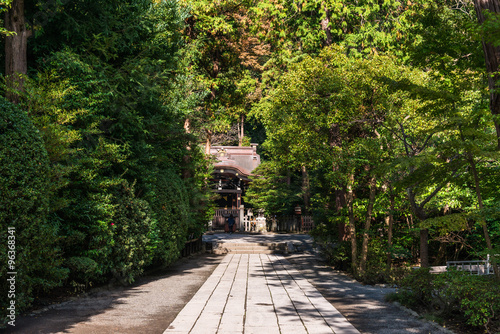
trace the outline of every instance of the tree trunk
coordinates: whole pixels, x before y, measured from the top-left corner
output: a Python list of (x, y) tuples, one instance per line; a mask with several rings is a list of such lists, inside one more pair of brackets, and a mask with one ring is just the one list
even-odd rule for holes
[(389, 186), (390, 196), (390, 210), (387, 216), (386, 217), (386, 222), (388, 234), (388, 242), (387, 263), (387, 268), (388, 272), (391, 269), (392, 265), (392, 248), (393, 226), (394, 218), (393, 214), (395, 205), (395, 201), (394, 196), (392, 193), (392, 190)]
[(363, 276), (366, 270), (368, 248), (369, 236), (369, 232), (371, 224), (372, 215), (376, 192), (376, 178), (373, 176), (370, 181), (369, 186), (370, 189), (369, 194), (369, 198), (363, 235), (363, 240), (361, 252), (361, 256), (359, 268), (359, 274)]
[(421, 267), (426, 268), (430, 267), (429, 266), (429, 261), (428, 234), (428, 230), (426, 229), (420, 229), (420, 256), (421, 264), (420, 262)]
[(386, 270), (389, 272), (392, 266), (392, 250), (391, 252), (392, 244), (392, 227), (393, 223), (392, 218), (392, 214), (390, 213), (386, 215), (384, 219), (387, 230), (388, 236), (388, 241), (387, 246), (388, 248), (386, 256)]
[[(429, 263), (428, 240), (428, 229), (420, 229), (420, 255), (421, 267), (429, 267)], [(416, 204), (415, 195), (412, 188), (408, 188), (407, 191), (411, 207), (414, 214), (418, 217), (420, 221), (424, 221), (427, 217), (427, 216), (423, 208)]]
[(356, 231), (354, 211), (354, 197), (353, 190), (354, 178), (354, 174), (351, 173), (349, 183), (347, 187), (346, 196), (346, 201), (348, 209), (349, 229), (349, 235), (351, 242), (351, 264), (352, 270), (356, 273), (357, 267), (358, 269), (357, 262), (357, 248)]
[(19, 93), (23, 92), (25, 77), (27, 73), (27, 40), (31, 33), (31, 31), (26, 30), (24, 11), (24, 0), (13, 0), (10, 8), (5, 13), (4, 23), (7, 30), (16, 33), (11, 36), (5, 36), (5, 73), (7, 88), (6, 99), (14, 103), (18, 103), (20, 99)]
[[(475, 189), (478, 201), (478, 204), (481, 211), (481, 223), (483, 230), (484, 235), (488, 250), (492, 251), (493, 249), (488, 229), (486, 220), (482, 217), (484, 208), (480, 187), (480, 182), (479, 177), (476, 166), (476, 162), (470, 153), (468, 156), (468, 161), (470, 165), (474, 180), (475, 185)], [(496, 278), (500, 280), (500, 272), (497, 264), (494, 264), (493, 267)]]
[(244, 125), (245, 115), (242, 114), (240, 118), (239, 126), (238, 137), (239, 141), (239, 145), (240, 147), (243, 146), (244, 130)]
[(211, 143), (211, 139), (212, 135), (211, 131), (207, 131), (206, 136), (205, 153), (208, 157), (210, 155)]
[[(490, 110), (493, 116), (500, 117), (500, 74), (498, 73), (500, 61), (500, 46), (495, 46), (491, 43), (483, 40), (483, 49), (487, 72), (489, 76), (490, 104)], [(474, 0), (474, 4), (479, 24), (481, 24), (485, 21), (484, 10), (489, 10), (490, 12), (500, 14), (500, 0)], [(500, 151), (500, 120), (494, 119), (497, 136), (497, 146)]]
[(330, 10), (328, 9), (328, 5), (323, 2), (322, 5), (323, 8), (325, 13), (325, 17), (321, 22), (321, 27), (325, 34), (325, 38), (324, 43), (323, 41), (324, 46), (328, 46), (332, 45), (333, 41), (330, 24)]
[(309, 215), (309, 210), (310, 188), (310, 184), (309, 175), (305, 166), (302, 166), (302, 189), (304, 205), (304, 215)]
[(443, 242), (441, 242), (438, 250), (438, 254), (434, 262), (435, 267), (436, 266), (441, 265), (445, 259), (446, 255), (446, 244)]
[[(346, 205), (346, 194), (345, 190), (342, 190), (339, 189), (335, 190), (335, 208), (336, 212), (337, 212), (343, 209)], [(348, 232), (346, 224), (343, 221), (342, 223), (338, 223), (338, 234), (339, 236), (338, 241), (340, 242), (348, 240)]]
[[(191, 156), (190, 151), (191, 153), (191, 147), (189, 143), (186, 147), (186, 149), (187, 153), (184, 155), (183, 160), (182, 173), (182, 177), (183, 179), (187, 179), (191, 177), (192, 175), (190, 167), (191, 163)], [(190, 127), (191, 125), (190, 120), (191, 119), (187, 118), (184, 124), (184, 129), (188, 135), (191, 131)]]

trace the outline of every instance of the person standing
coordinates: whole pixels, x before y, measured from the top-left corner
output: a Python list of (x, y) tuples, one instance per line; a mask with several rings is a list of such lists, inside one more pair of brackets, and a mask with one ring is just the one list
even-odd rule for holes
[(233, 231), (234, 226), (235, 222), (235, 220), (233, 214), (229, 214), (231, 215), (229, 216), (227, 221), (229, 230), (229, 233), (232, 233)]

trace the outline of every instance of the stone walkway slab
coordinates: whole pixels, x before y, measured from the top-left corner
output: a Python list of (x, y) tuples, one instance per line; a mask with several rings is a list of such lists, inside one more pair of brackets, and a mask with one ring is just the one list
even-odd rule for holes
[(214, 333), (248, 334), (252, 333), (265, 334), (303, 333), (316, 334), (330, 333), (341, 334), (352, 334), (359, 333), (300, 273), (282, 255), (262, 254), (227, 254), (206, 282), (186, 305), (163, 334), (176, 333), (198, 333), (207, 334)]

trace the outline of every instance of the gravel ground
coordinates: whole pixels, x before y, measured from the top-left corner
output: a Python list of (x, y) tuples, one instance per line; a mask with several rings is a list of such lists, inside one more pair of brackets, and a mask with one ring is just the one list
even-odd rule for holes
[(16, 327), (9, 327), (2, 332), (27, 334), (42, 333), (113, 334), (162, 333), (210, 275), (222, 258), (207, 254), (203, 254), (180, 260), (170, 267), (139, 279), (136, 283), (128, 287), (116, 287), (96, 289), (83, 298), (59, 304), (31, 315), (16, 318)]

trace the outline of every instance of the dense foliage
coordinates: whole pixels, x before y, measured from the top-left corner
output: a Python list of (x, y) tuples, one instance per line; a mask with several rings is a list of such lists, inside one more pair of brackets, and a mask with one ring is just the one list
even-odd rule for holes
[[(37, 295), (59, 285), (80, 289), (113, 279), (124, 284), (130, 283), (148, 267), (167, 264), (177, 259), (187, 240), (202, 234), (211, 207), (206, 181), (210, 165), (198, 148), (197, 139), (184, 129), (184, 121), (188, 113), (199, 104), (203, 95), (189, 88), (191, 79), (183, 74), (180, 51), (183, 45), (182, 30), (187, 13), (173, 1), (120, 1), (120, 5), (106, 1), (76, 1), (72, 7), (57, 3), (55, 9), (36, 4), (26, 6), (27, 17), (47, 10), (44, 22), (34, 21), (35, 34), (30, 40), (30, 71), (17, 107), (2, 101), (2, 172), (2, 248), (7, 246), (7, 226), (15, 227), (19, 262), (24, 264), (18, 270), (16, 296), (17, 312), (24, 310)], [(2, 310), (6, 307), (6, 296), (2, 296)], [(3, 274), (7, 265), (2, 265)]]

